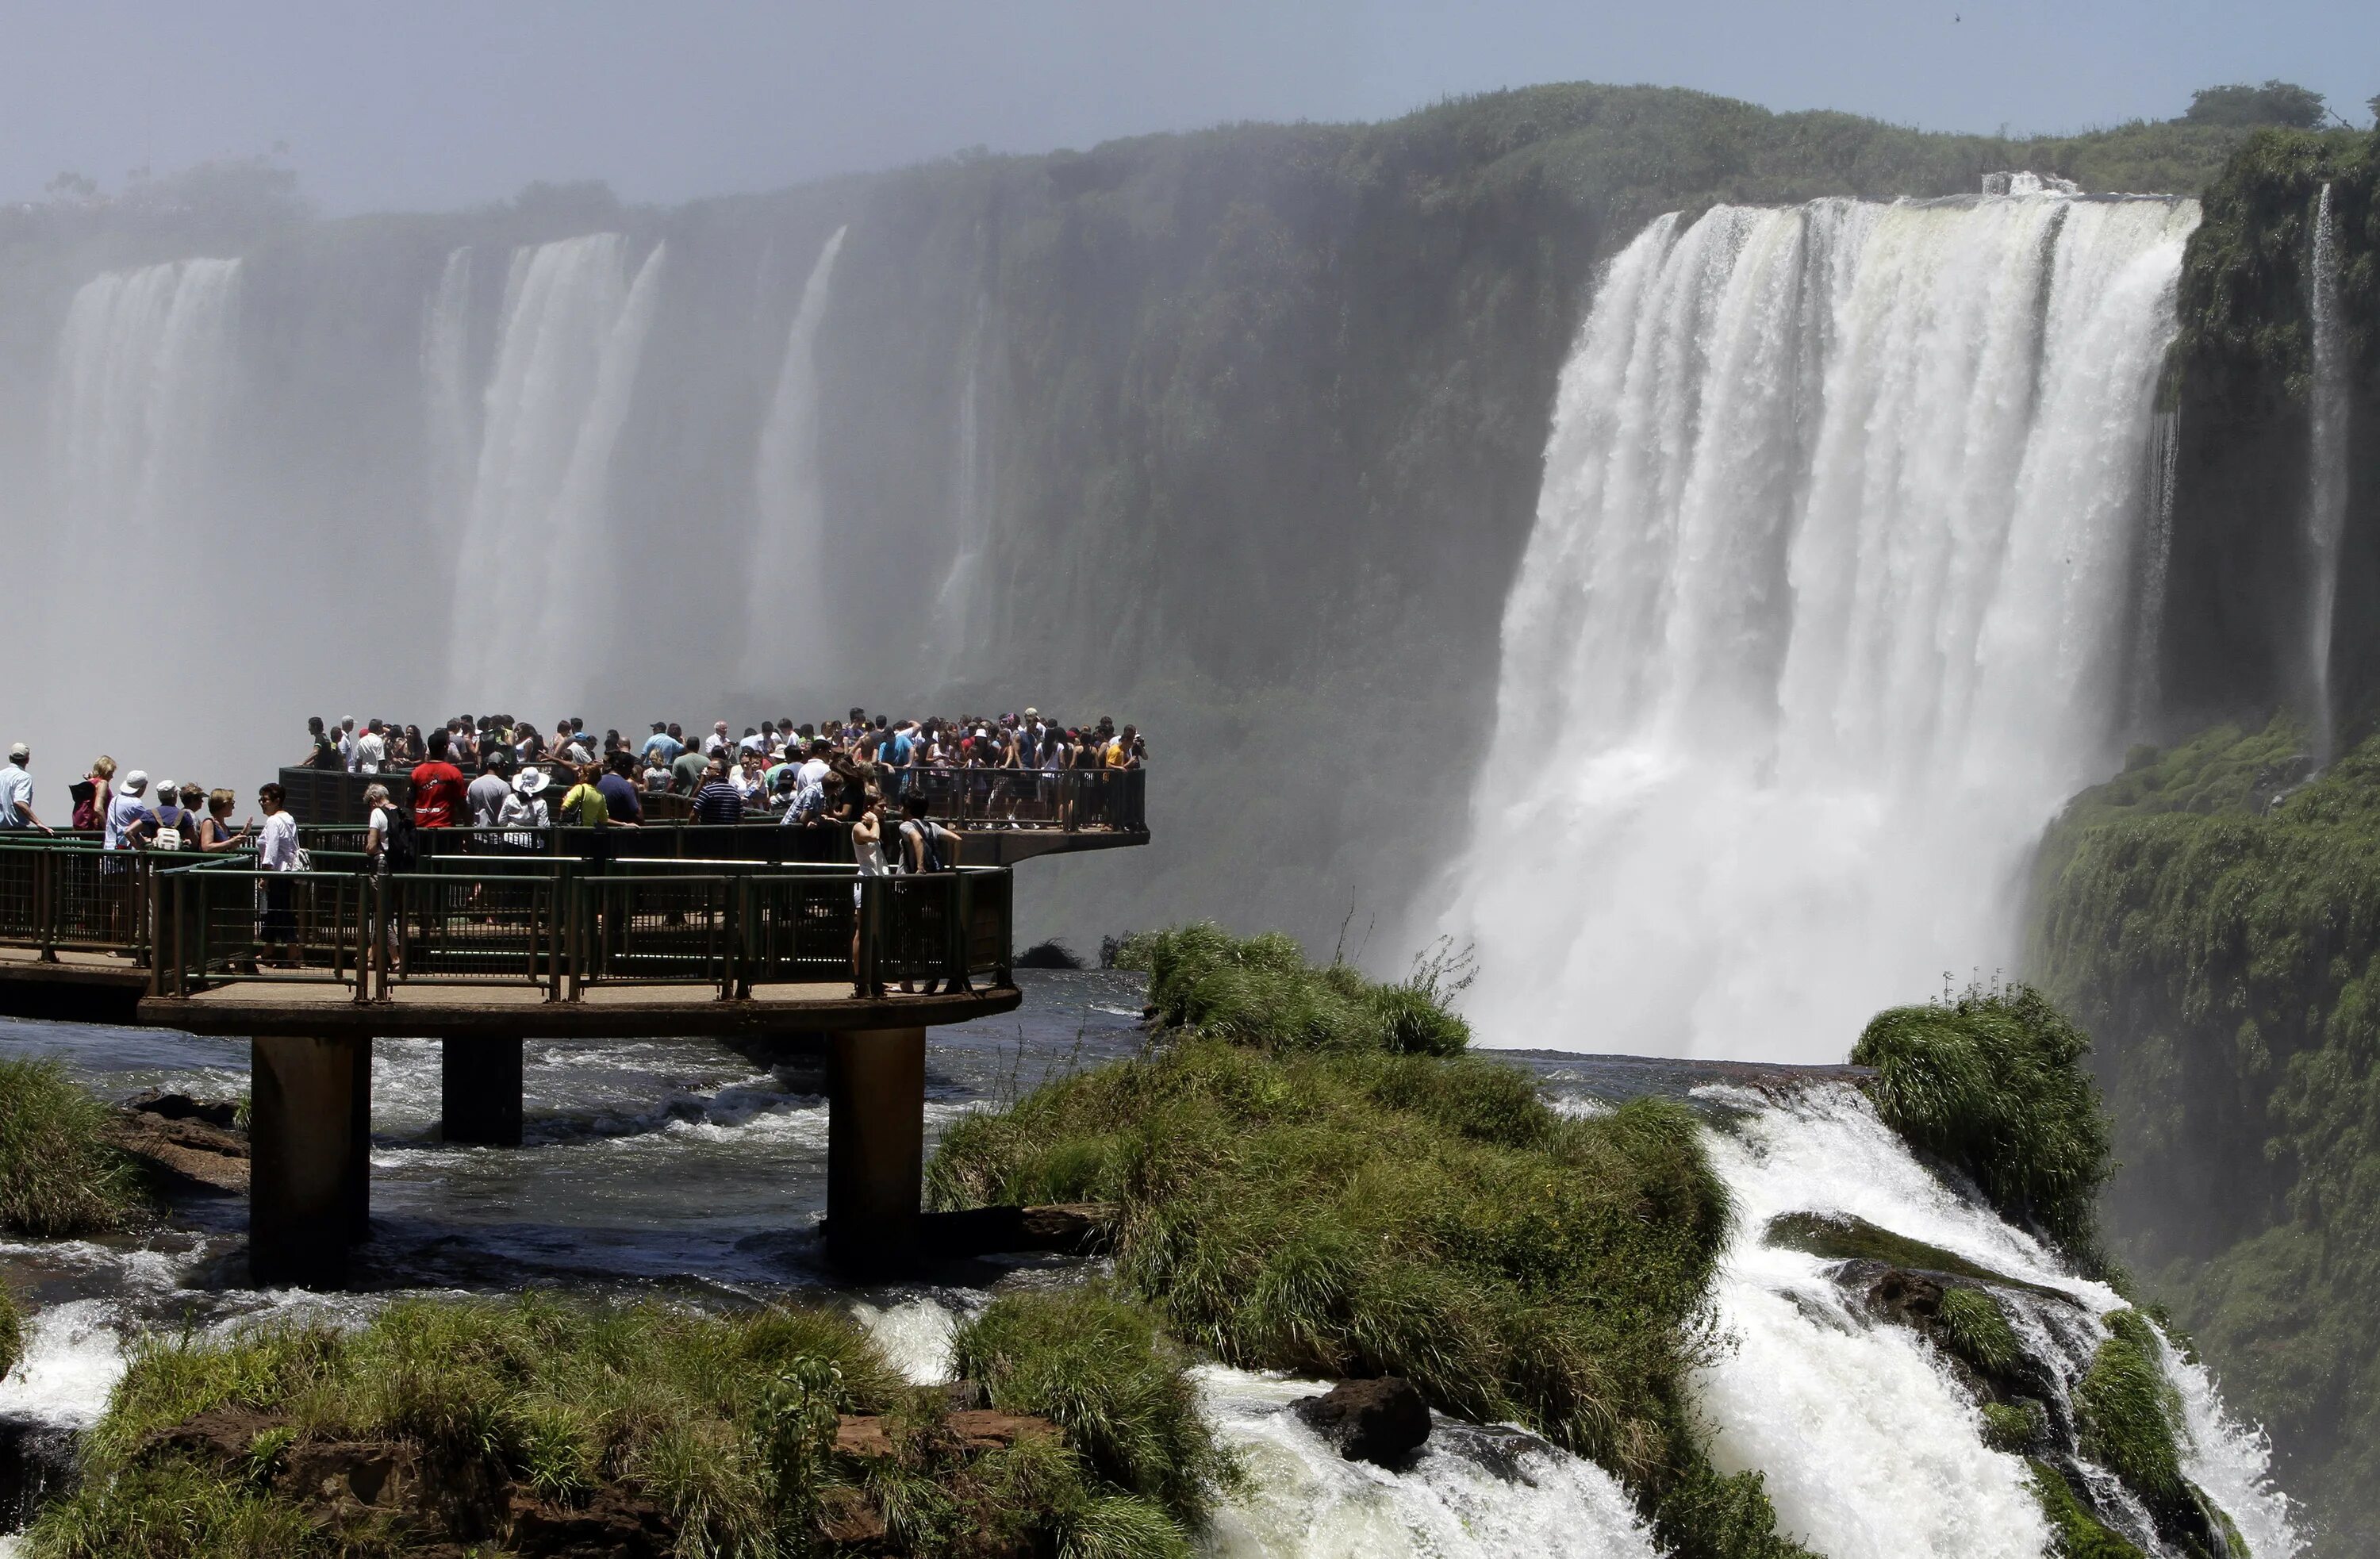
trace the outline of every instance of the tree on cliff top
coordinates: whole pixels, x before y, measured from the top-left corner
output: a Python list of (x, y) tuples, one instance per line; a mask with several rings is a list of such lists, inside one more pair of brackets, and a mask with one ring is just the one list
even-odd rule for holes
[(2325, 111), (2324, 95), (2292, 83), (2271, 79), (2259, 86), (2238, 84), (2199, 89), (2193, 95), (2192, 105), (2183, 116), (2185, 122), (2229, 127), (2280, 126), (2303, 129), (2317, 128), (2325, 120)]

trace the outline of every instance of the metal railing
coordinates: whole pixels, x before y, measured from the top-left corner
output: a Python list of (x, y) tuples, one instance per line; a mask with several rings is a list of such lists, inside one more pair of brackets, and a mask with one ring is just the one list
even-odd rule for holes
[(115, 953), (144, 962), (153, 941), (152, 879), (160, 869), (188, 862), (191, 858), (176, 851), (103, 849), (93, 838), (64, 834), (54, 837), (13, 836), (0, 843), (0, 944), (38, 948), (45, 960), (55, 961), (60, 952)]

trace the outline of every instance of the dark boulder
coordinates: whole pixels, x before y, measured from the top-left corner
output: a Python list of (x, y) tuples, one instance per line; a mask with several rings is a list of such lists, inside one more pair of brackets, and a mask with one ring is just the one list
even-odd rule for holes
[(1381, 1466), (1400, 1465), (1426, 1442), (1432, 1427), (1428, 1407), (1416, 1388), (1400, 1377), (1343, 1381), (1325, 1394), (1296, 1402), (1294, 1409), (1302, 1419), (1348, 1460), (1368, 1460)]
[(194, 1120), (225, 1131), (236, 1130), (238, 1106), (235, 1100), (200, 1100), (183, 1093), (152, 1090), (126, 1100), (122, 1107), (128, 1112), (173, 1120)]

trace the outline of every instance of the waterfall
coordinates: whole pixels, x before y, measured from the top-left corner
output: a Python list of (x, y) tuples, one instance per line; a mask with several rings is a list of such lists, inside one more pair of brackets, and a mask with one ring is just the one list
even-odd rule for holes
[(630, 276), (627, 240), (620, 234), (597, 234), (522, 249), (514, 253), (507, 281), (457, 566), (450, 696), (465, 708), (501, 697), (524, 717), (551, 720), (587, 694), (601, 657), (617, 643), (613, 521), (608, 503), (611, 464), (653, 312), (665, 246), (656, 246)]
[[(1795, 1215), (1859, 1221), (1998, 1275), (1991, 1287), (2027, 1353), (2054, 1366), (2043, 1374), (2070, 1420), (2070, 1390), (2108, 1333), (2103, 1318), (2128, 1303), (2107, 1285), (2075, 1277), (2051, 1251), (1918, 1162), (1854, 1087), (1812, 1084), (1775, 1093), (1714, 1086), (1696, 1090), (1728, 1123), (1704, 1132), (1713, 1162), (1732, 1192), (1737, 1231), (1718, 1285), (1719, 1319), (1734, 1343), (1697, 1377), (1701, 1407), (1713, 1431), (1712, 1456), (1723, 1468), (1761, 1470), (1784, 1530), (1832, 1559), (1939, 1553), (2028, 1559), (2046, 1551), (2047, 1528), (2028, 1489), (2025, 1460), (1985, 1444), (1980, 1417), (1952, 1367), (1913, 1331), (1874, 1314), (1840, 1261), (1767, 1242), (1772, 1219)], [(2287, 1499), (2271, 1483), (2269, 1445), (2224, 1412), (2204, 1370), (2166, 1348), (2164, 1366), (2180, 1404), (2183, 1473), (2233, 1520), (2257, 1559), (2288, 1559), (2301, 1549)], [(2168, 1554), (2145, 1511), (2104, 1468), (2078, 1464), (2105, 1517), (2148, 1554)]]
[(827, 305), (833, 269), (848, 227), (838, 227), (825, 241), (810, 270), (789, 330), (775, 391), (760, 432), (754, 471), (758, 522), (750, 567), (745, 675), (750, 683), (781, 685), (789, 668), (808, 668), (811, 688), (822, 687), (832, 675), (834, 640), (830, 623), (832, 593), (824, 575), (824, 497), (820, 476), (819, 427), (820, 387), (815, 345)]
[(967, 658), (978, 647), (985, 582), (983, 577), (990, 549), (991, 482), (990, 443), (983, 437), (983, 371), (990, 309), (987, 298), (978, 294), (961, 351), (954, 444), (956, 468), (952, 518), (953, 558), (936, 594), (932, 629), (943, 639), (941, 672), (947, 677), (963, 677)]
[(428, 507), (424, 534), (434, 555), (448, 556), (460, 542), (468, 508), (479, 443), (479, 411), (471, 385), (470, 335), (471, 250), (468, 246), (455, 248), (447, 257), (437, 289), (424, 306), (419, 359), (424, 394)]
[(23, 679), (29, 696), (55, 708), (74, 749), (111, 738), (86, 696), (77, 708), (71, 689), (105, 687), (123, 693), (115, 725), (138, 707), (158, 736), (186, 740), (205, 720), (194, 702), (165, 696), (175, 681), (158, 677), (164, 651), (218, 646), (226, 594), (246, 591), (238, 578), (195, 591), (191, 570), (230, 542), (220, 483), (225, 406), (237, 384), (231, 359), (241, 262), (236, 260), (192, 259), (98, 276), (81, 286), (71, 301), (55, 346), (49, 437), (54, 518), (37, 550), (46, 613), (48, 669)]
[(2321, 188), (2316, 205), (2310, 265), (2312, 388), (2308, 501), (2305, 524), (2311, 566), (2306, 643), (2310, 711), (2314, 725), (2314, 755), (2318, 764), (2326, 765), (2333, 755), (2334, 714), (2330, 702), (2329, 674), (2340, 549), (2348, 500), (2348, 454), (2349, 387), (2339, 318), (2339, 261), (2332, 209), (2332, 189), (2326, 181)]
[(2142, 526), (2155, 376), (2174, 329), (2173, 293), (2195, 202), (2082, 200), (2025, 185), (2016, 194), (1888, 205), (1834, 200), (1779, 211), (1718, 206), (1694, 224), (1660, 217), (1611, 262), (1560, 384), (1536, 521), (1505, 611), (1497, 723), (1446, 927), (1481, 950), (1473, 1015), (1490, 1043), (1832, 1059), (1876, 1006), (1937, 989), (1943, 969), (2002, 956), (2011, 941), (2014, 885), (2037, 829), (2103, 759), (2121, 712), (2123, 597)]
[(2179, 411), (2162, 409), (2154, 418), (2148, 466), (2147, 527), (2134, 608), (2135, 635), (2131, 659), (2131, 693), (2129, 729), (2138, 734), (2155, 716), (2161, 690), (2160, 660), (2180, 440)]

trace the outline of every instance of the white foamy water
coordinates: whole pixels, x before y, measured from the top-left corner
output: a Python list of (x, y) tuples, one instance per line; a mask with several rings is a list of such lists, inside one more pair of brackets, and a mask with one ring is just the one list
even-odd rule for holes
[(745, 674), (757, 683), (801, 667), (816, 681), (836, 647), (823, 629), (830, 593), (824, 575), (824, 499), (820, 484), (818, 422), (822, 384), (817, 363), (817, 337), (825, 315), (834, 267), (848, 229), (839, 226), (825, 241), (809, 273), (788, 333), (776, 387), (759, 439), (754, 475), (759, 518), (748, 571)]
[(1320, 1383), (1209, 1367), (1198, 1371), (1208, 1416), (1223, 1443), (1240, 1453), (1251, 1479), (1247, 1493), (1220, 1509), (1202, 1549), (1218, 1559), (1379, 1559), (1408, 1555), (1444, 1559), (1503, 1559), (1518, 1555), (1573, 1555), (1583, 1559), (1653, 1559), (1658, 1552), (1621, 1485), (1594, 1464), (1520, 1434), (1484, 1431), (1439, 1419), (1415, 1465), (1398, 1472), (1344, 1459), (1289, 1410), (1290, 1404), (1325, 1390)]
[[(2107, 1334), (2101, 1318), (2126, 1302), (2107, 1285), (2073, 1276), (2051, 1251), (1920, 1164), (1855, 1089), (1813, 1086), (1779, 1100), (1726, 1090), (1724, 1102), (1748, 1112), (1726, 1128), (1705, 1132), (1714, 1163), (1736, 1198), (1737, 1228), (1715, 1292), (1730, 1346), (1695, 1382), (1720, 1468), (1761, 1471), (1784, 1530), (1831, 1559), (1876, 1559), (1917, 1553), (2034, 1558), (2049, 1540), (2021, 1457), (1985, 1445), (1979, 1412), (1942, 1362), (1912, 1331), (1874, 1318), (1832, 1279), (1833, 1261), (1761, 1244), (1761, 1231), (1778, 1214), (1805, 1212), (1860, 1219), (2051, 1292), (2035, 1297), (2003, 1291), (2003, 1308), (2032, 1352), (2054, 1361), (2070, 1386)], [(2226, 1415), (2204, 1371), (2168, 1357), (2168, 1370), (2184, 1401), (2189, 1475), (2237, 1521), (2260, 1559), (2299, 1552), (2284, 1499), (2272, 1488), (2266, 1443)], [(2102, 1470), (2084, 1468), (2127, 1536), (2151, 1553), (2163, 1553), (2144, 1511)]]
[[(1474, 800), (1475, 840), (1446, 926), (1481, 950), (1470, 1012), (1488, 1043), (1830, 1060), (1876, 1007), (1937, 989), (1944, 968), (1989, 967), (2011, 946), (2014, 885), (2038, 827), (2105, 760), (2118, 728), (2147, 491), (2154, 381), (2174, 326), (2172, 291), (2196, 204), (2031, 193), (1889, 206), (1834, 200), (1780, 211), (1718, 206), (1689, 226), (1673, 215), (1653, 223), (1609, 266), (1559, 391), (1536, 522), (1505, 615), (1497, 733)], [(1548, 987), (1585, 1017), (1548, 1021)]]
[(80, 1429), (98, 1422), (128, 1365), (112, 1302), (93, 1298), (69, 1301), (38, 1309), (30, 1320), (21, 1359), (0, 1383), (0, 1416), (30, 1419), (48, 1426)]
[(512, 258), (465, 521), (451, 653), (452, 688), (459, 708), (499, 688), (524, 711), (558, 709), (586, 697), (589, 672), (609, 651), (619, 584), (611, 570), (615, 549), (609, 528), (611, 466), (656, 303), (666, 245), (656, 245), (631, 274), (627, 239), (606, 232), (518, 250)]

